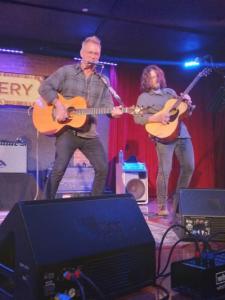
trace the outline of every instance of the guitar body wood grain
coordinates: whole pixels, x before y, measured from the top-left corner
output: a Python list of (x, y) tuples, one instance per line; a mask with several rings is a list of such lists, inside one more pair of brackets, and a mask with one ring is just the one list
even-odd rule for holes
[[(56, 133), (60, 131), (63, 127), (68, 126), (75, 128), (79, 128), (84, 125), (86, 121), (87, 115), (81, 115), (77, 114), (77, 115), (73, 113), (72, 117), (63, 122), (59, 122), (55, 119), (54, 114), (54, 106), (50, 104), (50, 105), (46, 103), (43, 99), (39, 99), (34, 105), (33, 112), (33, 123), (36, 128), (39, 132), (47, 135), (51, 135)], [(62, 103), (67, 109), (69, 113), (71, 109), (83, 109), (87, 108), (86, 100), (81, 97), (76, 97), (69, 99), (64, 99), (63, 96), (59, 95), (59, 99)]]
[(176, 109), (173, 109), (174, 104), (177, 102), (177, 99), (169, 99), (164, 106), (162, 110), (157, 113), (158, 114), (162, 113), (163, 112), (169, 112), (170, 116), (170, 120), (168, 124), (156, 123), (147, 123), (145, 126), (146, 130), (151, 136), (161, 140), (161, 142), (167, 143), (172, 141), (175, 140), (179, 133), (179, 125), (180, 121), (184, 118), (186, 113), (188, 109), (188, 105), (184, 102), (182, 102), (178, 105)]

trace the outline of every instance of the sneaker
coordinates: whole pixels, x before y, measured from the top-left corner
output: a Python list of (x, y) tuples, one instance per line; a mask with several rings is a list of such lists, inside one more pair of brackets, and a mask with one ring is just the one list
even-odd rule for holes
[(157, 214), (159, 216), (168, 216), (169, 214), (169, 212), (166, 207), (160, 207)]

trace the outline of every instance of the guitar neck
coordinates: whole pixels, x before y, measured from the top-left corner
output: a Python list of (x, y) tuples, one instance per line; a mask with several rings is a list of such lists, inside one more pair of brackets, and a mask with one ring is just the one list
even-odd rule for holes
[[(77, 115), (99, 115), (110, 114), (112, 112), (112, 108), (104, 107), (100, 107), (102, 108), (91, 108), (79, 109), (75, 109), (74, 113)], [(128, 112), (128, 108), (124, 107), (120, 109), (123, 110), (121, 111), (125, 113)]]
[(188, 86), (183, 93), (184, 94), (189, 94), (190, 92), (200, 79), (202, 77), (198, 74), (194, 79)]
[[(202, 77), (201, 73), (199, 73), (188, 86), (184, 91), (183, 94), (189, 94), (190, 92), (197, 83), (201, 78)], [(183, 100), (183, 98), (182, 97), (178, 97), (177, 101), (176, 102), (173, 106), (172, 109), (177, 108), (179, 105)]]

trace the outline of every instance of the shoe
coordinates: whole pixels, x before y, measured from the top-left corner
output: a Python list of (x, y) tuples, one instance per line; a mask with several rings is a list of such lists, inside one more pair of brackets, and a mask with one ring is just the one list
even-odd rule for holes
[(168, 212), (167, 208), (162, 206), (162, 207), (159, 208), (157, 215), (160, 216), (168, 216), (169, 214), (169, 210)]

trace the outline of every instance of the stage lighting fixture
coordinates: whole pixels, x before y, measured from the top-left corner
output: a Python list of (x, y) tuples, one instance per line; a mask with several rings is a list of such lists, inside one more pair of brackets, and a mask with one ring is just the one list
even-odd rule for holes
[(0, 48), (0, 52), (7, 53), (18, 54), (22, 54), (25, 53), (21, 50), (12, 49)]
[(197, 56), (196, 58), (188, 60), (184, 62), (184, 67), (187, 68), (191, 68), (200, 66), (200, 60)]

